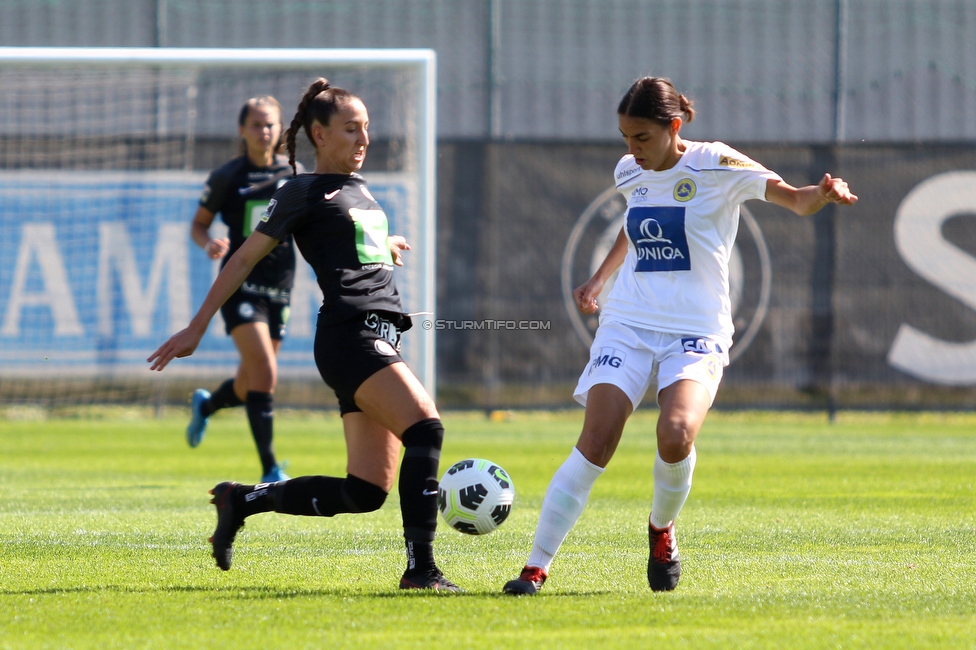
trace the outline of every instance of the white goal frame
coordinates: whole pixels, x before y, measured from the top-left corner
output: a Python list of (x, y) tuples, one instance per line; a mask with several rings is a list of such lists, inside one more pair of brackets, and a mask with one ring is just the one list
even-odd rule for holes
[(412, 369), (432, 396), (436, 394), (434, 327), (425, 327), (424, 320), (433, 321), (436, 304), (436, 53), (429, 49), (302, 49), (134, 48), (13, 47), (0, 47), (0, 66), (54, 66), (68, 71), (72, 68), (100, 66), (123, 67), (187, 68), (195, 65), (241, 69), (323, 66), (331, 69), (374, 66), (389, 69), (410, 69), (418, 80), (416, 134), (417, 167), (416, 214), (411, 216), (411, 251), (405, 263), (419, 266), (422, 281), (410, 285), (411, 300), (404, 307), (411, 312), (424, 314), (414, 318), (415, 328), (407, 335), (409, 341), (405, 355)]

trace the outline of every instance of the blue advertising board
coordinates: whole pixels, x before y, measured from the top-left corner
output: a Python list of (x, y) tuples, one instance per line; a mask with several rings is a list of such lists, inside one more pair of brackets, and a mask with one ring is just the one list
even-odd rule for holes
[[(0, 373), (6, 376), (123, 374), (146, 370), (145, 358), (172, 333), (186, 326), (207, 292), (219, 268), (189, 237), (189, 227), (206, 175), (201, 172), (131, 172), (7, 171), (0, 173)], [(288, 335), (279, 358), (280, 366), (314, 374), (312, 351), (315, 318), (322, 297), (309, 266), (299, 258)], [(175, 372), (224, 373), (237, 364), (237, 353), (218, 313), (196, 353), (172, 366)], [(371, 191), (387, 213), (393, 231), (410, 204), (410, 187), (388, 174), (371, 181)], [(216, 233), (224, 226), (218, 219), (212, 228)]]

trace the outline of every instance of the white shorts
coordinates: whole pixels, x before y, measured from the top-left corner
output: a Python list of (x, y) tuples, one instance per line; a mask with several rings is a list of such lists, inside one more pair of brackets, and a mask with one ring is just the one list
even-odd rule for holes
[(656, 375), (658, 392), (681, 379), (696, 381), (707, 389), (713, 403), (723, 375), (724, 367), (729, 364), (728, 341), (713, 337), (687, 336), (639, 328), (611, 321), (600, 324), (591, 347), (589, 364), (582, 374), (574, 393), (574, 398), (585, 407), (589, 389), (598, 384), (611, 384), (623, 390), (636, 409)]

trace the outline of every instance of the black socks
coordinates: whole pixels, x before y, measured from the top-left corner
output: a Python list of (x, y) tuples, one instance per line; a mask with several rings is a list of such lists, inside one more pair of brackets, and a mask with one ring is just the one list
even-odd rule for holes
[[(444, 429), (439, 419), (431, 418), (416, 423), (403, 432), (402, 441), (405, 449), (400, 468), (398, 487), (408, 563), (407, 574), (425, 573), (436, 568), (433, 553), (433, 543), (437, 521), (438, 468)], [(354, 476), (348, 475), (344, 478), (321, 476), (306, 476), (276, 483), (241, 486), (236, 495), (243, 516), (270, 511), (294, 515), (330, 517), (340, 513), (369, 512), (380, 509), (388, 494), (380, 487)], [(249, 418), (254, 407), (255, 417), (260, 416), (259, 405), (271, 409), (270, 394), (249, 392), (247, 402)], [(270, 417), (268, 417), (268, 437), (270, 449)], [(253, 418), (251, 427), (258, 431)]]
[(432, 418), (417, 422), (403, 433), (402, 440), (405, 450), (401, 464), (398, 488), (407, 550), (408, 572), (422, 572), (435, 567), (432, 547), (437, 521), (437, 497), (439, 460), (444, 431), (440, 419)]
[(230, 378), (223, 382), (217, 390), (213, 392), (209, 400), (203, 403), (201, 407), (201, 412), (204, 417), (208, 417), (216, 411), (224, 408), (235, 407), (243, 404), (234, 391), (234, 378)]
[(248, 391), (246, 398), (245, 406), (252, 433), (262, 465), (263, 473), (267, 474), (276, 466), (276, 459), (272, 448), (273, 436), (273, 394), (266, 392)]
[(371, 512), (379, 509), (385, 501), (387, 494), (382, 488), (351, 475), (344, 478), (321, 476), (306, 476), (289, 480), (279, 485), (274, 506), (276, 512), (295, 515), (329, 517), (342, 513), (358, 513)]
[(271, 511), (300, 516), (321, 516), (330, 517), (342, 513), (361, 513), (375, 511), (383, 505), (388, 493), (375, 485), (351, 475), (344, 478), (324, 476), (306, 476), (275, 483), (263, 483), (252, 486), (243, 485), (238, 488), (239, 504), (245, 517), (258, 513)]
[(248, 391), (245, 401), (241, 401), (234, 391), (234, 377), (224, 381), (208, 400), (201, 405), (201, 412), (204, 417), (208, 417), (218, 410), (243, 405), (245, 406), (252, 433), (262, 466), (262, 470), (265, 475), (272, 470), (276, 464), (276, 460), (273, 450), (273, 394), (268, 392)]

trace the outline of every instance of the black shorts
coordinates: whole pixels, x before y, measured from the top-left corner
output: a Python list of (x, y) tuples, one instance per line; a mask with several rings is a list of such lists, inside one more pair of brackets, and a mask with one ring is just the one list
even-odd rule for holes
[(315, 361), (322, 378), (337, 396), (341, 414), (362, 411), (354, 402), (355, 392), (365, 380), (383, 368), (403, 360), (399, 353), (401, 333), (412, 326), (408, 316), (386, 312), (364, 312), (353, 318), (337, 324), (317, 327), (314, 346)]
[(287, 324), (290, 314), (290, 292), (286, 290), (270, 289), (245, 283), (221, 306), (221, 314), (225, 323), (225, 328), (228, 335), (238, 325), (256, 322), (262, 322), (268, 324), (270, 336), (274, 340), (285, 339)]

